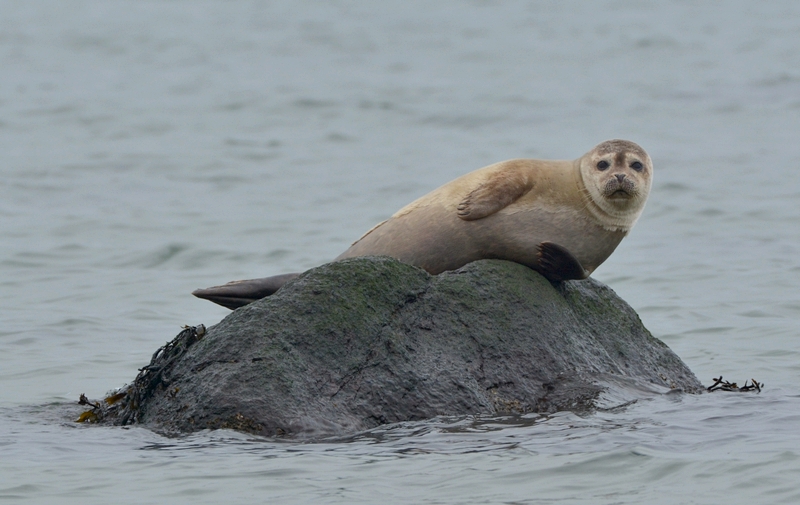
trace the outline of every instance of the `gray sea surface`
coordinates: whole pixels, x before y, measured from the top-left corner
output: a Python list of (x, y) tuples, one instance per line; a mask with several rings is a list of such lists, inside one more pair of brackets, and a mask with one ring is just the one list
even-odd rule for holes
[[(794, 1), (455, 1), (421, 2), (295, 1), (2, 0), (0, 12), (0, 503), (165, 503), (666, 504), (795, 504), (800, 502), (800, 5)], [(299, 443), (272, 441), (223, 430), (170, 439), (140, 428), (98, 428), (74, 423), (80, 393), (96, 398), (126, 383), (183, 324), (215, 324), (229, 311), (190, 296), (191, 290), (234, 280), (309, 269), (335, 257), (366, 230), (415, 198), (466, 172), (497, 161), (520, 157), (574, 159), (608, 138), (628, 138), (647, 148), (655, 164), (655, 181), (646, 210), (631, 234), (594, 275), (633, 305), (648, 328), (671, 347), (707, 385), (720, 375), (739, 384), (752, 377), (767, 385), (760, 394), (665, 395), (596, 414), (442, 419), (389, 426), (342, 441)]]

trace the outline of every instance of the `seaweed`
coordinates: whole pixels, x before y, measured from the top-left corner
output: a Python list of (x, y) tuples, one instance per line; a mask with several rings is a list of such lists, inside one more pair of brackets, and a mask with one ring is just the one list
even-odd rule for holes
[(721, 375), (717, 378), (713, 378), (714, 384), (708, 387), (707, 391), (711, 392), (716, 391), (739, 392), (749, 392), (754, 391), (760, 393), (762, 388), (764, 387), (764, 383), (760, 383), (754, 379), (750, 379), (751, 383), (750, 385), (746, 379), (744, 386), (740, 387), (735, 383), (723, 380)]
[(124, 386), (106, 397), (101, 401), (91, 401), (85, 395), (81, 393), (78, 404), (91, 406), (91, 409), (83, 412), (76, 421), (83, 423), (95, 423), (114, 419), (114, 424), (121, 425), (133, 424), (139, 422), (142, 414), (142, 406), (158, 390), (168, 387), (170, 383), (170, 372), (176, 362), (186, 353), (190, 346), (202, 339), (206, 332), (205, 326), (201, 324), (196, 326), (183, 326), (183, 330), (171, 341), (158, 349), (153, 355), (149, 364), (140, 369), (132, 384)]

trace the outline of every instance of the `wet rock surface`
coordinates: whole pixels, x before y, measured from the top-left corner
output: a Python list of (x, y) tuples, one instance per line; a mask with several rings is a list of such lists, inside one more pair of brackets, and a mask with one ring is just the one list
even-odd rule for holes
[[(591, 279), (554, 285), (526, 266), (504, 261), (484, 260), (435, 276), (388, 258), (358, 258), (324, 265), (307, 272), (274, 295), (238, 309), (210, 328), (165, 369), (157, 387), (127, 405), (126, 418), (168, 434), (224, 427), (262, 435), (313, 437), (349, 434), (387, 423), (428, 419), (440, 415), (454, 415), (574, 411), (614, 407), (642, 397), (674, 391), (699, 392), (704, 388), (683, 362), (664, 344), (645, 329), (636, 313), (608, 287)], [(122, 423), (120, 415), (108, 415), (105, 422)]]

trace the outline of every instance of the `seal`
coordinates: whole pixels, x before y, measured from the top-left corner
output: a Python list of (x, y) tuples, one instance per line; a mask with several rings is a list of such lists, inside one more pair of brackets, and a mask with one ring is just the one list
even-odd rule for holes
[[(334, 260), (371, 255), (385, 255), (424, 269), (432, 274), (453, 270), (478, 259), (500, 259), (514, 261), (536, 270), (552, 282), (586, 278), (605, 261), (629, 232), (643, 211), (651, 187), (653, 171), (652, 161), (646, 151), (631, 141), (615, 139), (600, 143), (587, 153), (573, 161), (555, 160), (514, 159), (493, 164), (462, 176), (417, 199), (371, 229)], [(266, 278), (232, 282), (224, 285), (193, 291), (194, 295), (230, 308), (236, 308), (273, 293), (298, 274), (285, 274)]]

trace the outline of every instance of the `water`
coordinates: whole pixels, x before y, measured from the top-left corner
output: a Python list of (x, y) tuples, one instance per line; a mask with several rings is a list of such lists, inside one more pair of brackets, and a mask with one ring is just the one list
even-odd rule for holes
[[(10, 503), (205, 503), (270, 501), (284, 503), (797, 503), (800, 499), (799, 315), (800, 178), (800, 6), (793, 2), (406, 2), (375, 5), (364, 2), (6, 1), (0, 5), (0, 407), (0, 501)], [(215, 324), (228, 311), (188, 295), (192, 289), (236, 279), (307, 269), (332, 259), (360, 234), (414, 198), (469, 170), (513, 157), (573, 159), (604, 139), (631, 138), (649, 150), (657, 168), (653, 190), (642, 220), (595, 276), (610, 285), (638, 311), (648, 328), (681, 356), (705, 384), (718, 375), (740, 382), (753, 377), (767, 384), (761, 395), (720, 394), (658, 398), (586, 417), (563, 413), (544, 418), (459, 418), (390, 427), (349, 440), (310, 444), (265, 441), (223, 430), (171, 440), (139, 428), (93, 428), (73, 424), (80, 392), (94, 398), (131, 380), (153, 351), (187, 324)]]

